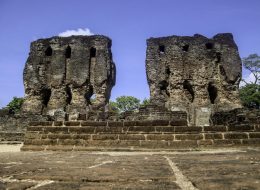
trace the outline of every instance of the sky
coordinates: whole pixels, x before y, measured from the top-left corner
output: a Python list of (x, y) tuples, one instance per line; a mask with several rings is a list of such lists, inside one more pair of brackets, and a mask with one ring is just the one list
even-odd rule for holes
[[(253, 53), (260, 53), (260, 0), (138, 0), (37, 0), (0, 0), (0, 107), (6, 106), (11, 99), (15, 96), (20, 97), (24, 97), (23, 76), (23, 69), (29, 53), (29, 48), (31, 42), (40, 38), (45, 38), (58, 35), (69, 30), (72, 31), (106, 35), (112, 39), (112, 47), (113, 59), (117, 68), (117, 79), (116, 84), (112, 91), (111, 99), (114, 100), (117, 96), (126, 95), (134, 96), (140, 99), (149, 98), (149, 89), (146, 78), (145, 67), (146, 39), (153, 37), (157, 37), (173, 35), (193, 35), (197, 33), (201, 34), (207, 37), (212, 37), (218, 33), (232, 32), (238, 46), (241, 58)], [(247, 78), (248, 73), (244, 71), (243, 76)]]

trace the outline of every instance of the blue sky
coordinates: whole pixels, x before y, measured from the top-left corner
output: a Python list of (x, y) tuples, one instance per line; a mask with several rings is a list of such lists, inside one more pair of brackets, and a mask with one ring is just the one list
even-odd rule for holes
[(24, 94), (22, 75), (23, 70), (29, 51), (30, 42), (39, 38), (51, 37), (67, 30), (74, 30), (80, 28), (88, 28), (95, 34), (101, 34), (109, 36), (113, 41), (112, 49), (114, 61), (117, 67), (117, 81), (115, 86), (112, 91), (112, 99), (122, 95), (131, 95), (142, 99), (149, 96), (149, 89), (147, 83), (145, 71), (145, 61), (146, 39), (150, 37), (155, 37), (173, 35), (191, 35), (199, 33), (208, 37), (212, 37), (217, 33), (232, 32), (239, 48), (241, 57), (245, 57), (252, 53), (256, 53), (260, 54), (260, 27), (259, 23), (260, 19), (260, 0), (139, 0), (41, 0), (0, 0), (0, 107), (4, 106), (15, 96), (22, 97)]

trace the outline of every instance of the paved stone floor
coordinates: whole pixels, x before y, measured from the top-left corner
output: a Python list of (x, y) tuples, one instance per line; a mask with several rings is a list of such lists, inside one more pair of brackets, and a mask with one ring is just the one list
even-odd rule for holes
[(199, 151), (179, 152), (19, 152), (10, 146), (10, 152), (5, 145), (5, 151), (0, 151), (0, 189), (31, 190), (35, 189), (40, 190), (67, 190), (104, 189), (145, 189), (149, 190), (156, 189), (173, 189), (194, 190), (198, 189), (239, 190), (243, 190), (260, 189), (260, 148), (253, 148), (219, 149)]

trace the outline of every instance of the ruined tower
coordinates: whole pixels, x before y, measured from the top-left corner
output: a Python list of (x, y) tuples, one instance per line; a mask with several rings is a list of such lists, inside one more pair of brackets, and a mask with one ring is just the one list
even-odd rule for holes
[(57, 112), (63, 114), (67, 113), (71, 116), (76, 116), (80, 113), (84, 114), (89, 110), (102, 110), (109, 101), (111, 90), (115, 83), (115, 64), (113, 63), (111, 49), (111, 40), (107, 37), (99, 35), (91, 36), (52, 37), (52, 38), (38, 40), (31, 43), (30, 53), (25, 66), (23, 75), (26, 95), (22, 110), (26, 113), (53, 115)]
[(237, 47), (233, 39), (232, 34), (228, 33), (216, 34), (213, 38), (209, 39), (201, 35), (197, 34), (191, 37), (185, 36), (173, 36), (157, 38), (151, 38), (147, 40), (146, 65), (147, 78), (150, 89), (151, 102), (154, 104), (164, 106), (169, 110), (174, 111), (186, 111), (188, 114), (188, 120), (190, 125), (209, 125), (209, 119), (211, 114), (216, 111), (226, 111), (241, 107), (239, 96), (238, 87), (241, 77), (241, 70), (242, 66)]

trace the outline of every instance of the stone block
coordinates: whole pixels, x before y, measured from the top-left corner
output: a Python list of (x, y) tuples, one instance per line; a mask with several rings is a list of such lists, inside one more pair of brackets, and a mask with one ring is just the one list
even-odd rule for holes
[(80, 124), (80, 122), (78, 121), (65, 121), (64, 124), (66, 126), (79, 126)]
[(141, 133), (139, 132), (146, 133), (151, 133), (155, 132), (155, 127), (151, 126), (135, 126), (133, 127), (129, 127), (128, 129), (128, 133)]
[(169, 141), (169, 147), (175, 149), (190, 148), (197, 148), (198, 146), (197, 141), (195, 140), (187, 140), (185, 141)]
[(142, 120), (140, 121), (136, 121), (136, 126), (152, 126), (153, 125), (153, 121), (151, 120)]
[(242, 144), (247, 145), (260, 145), (260, 138), (253, 138), (251, 139), (244, 139), (242, 140)]
[(212, 132), (226, 132), (227, 131), (227, 127), (225, 126), (204, 126), (203, 128), (205, 132), (211, 131)]
[(206, 133), (204, 134), (205, 138), (206, 139), (223, 139), (223, 135), (220, 133)]
[(96, 128), (97, 127), (90, 126), (88, 127), (69, 127), (68, 129), (70, 133), (75, 133), (79, 134), (86, 133), (94, 133)]
[(237, 139), (231, 139), (233, 140), (229, 139), (217, 139), (213, 140), (214, 145), (219, 146), (230, 146), (237, 145), (241, 145), (241, 140)]
[(68, 133), (69, 129), (68, 131), (68, 127), (44, 127), (44, 132), (47, 133)]
[(260, 132), (249, 132), (249, 138), (259, 138), (260, 140)]
[(232, 126), (228, 126), (228, 131), (250, 131), (254, 130), (254, 127), (251, 125), (230, 125)]
[(36, 131), (40, 132), (44, 130), (44, 127), (40, 126), (28, 126), (27, 129), (28, 133), (30, 131), (31, 132), (35, 131), (36, 133)]
[(53, 122), (51, 121), (33, 121), (29, 123), (29, 126), (52, 126)]
[(202, 147), (208, 146), (212, 146), (213, 144), (213, 140), (198, 140), (197, 142), (199, 146), (204, 146)]
[(119, 140), (145, 140), (145, 136), (142, 134), (120, 134), (119, 136)]
[(124, 126), (135, 126), (136, 125), (136, 121), (124, 121)]
[(181, 126), (176, 126), (175, 128), (175, 132), (177, 133), (190, 132), (188, 133), (201, 132), (202, 131), (202, 127), (195, 127)]
[(54, 121), (54, 126), (63, 126), (63, 121)]
[(187, 126), (188, 124), (187, 125), (187, 120), (172, 120), (171, 122), (170, 120), (170, 125), (173, 126)]
[(152, 123), (153, 126), (168, 126), (170, 122), (168, 121), (170, 120), (153, 120)]
[(175, 127), (171, 126), (156, 126), (155, 129), (156, 127), (156, 132), (165, 133), (165, 132), (168, 133), (174, 133), (175, 129)]
[(106, 126), (107, 124), (107, 122), (101, 121), (82, 121), (81, 124), (81, 126)]
[(175, 137), (176, 140), (199, 140), (203, 139), (203, 135), (201, 134), (176, 134)]
[(123, 122), (119, 121), (109, 121), (108, 123), (108, 127), (123, 127)]
[(93, 135), (92, 138), (94, 140), (118, 140), (118, 135), (116, 134), (99, 134), (97, 135)]
[(235, 132), (233, 133), (225, 133), (224, 136), (225, 139), (248, 139), (248, 134), (240, 132)]
[(55, 144), (60, 145), (78, 145), (76, 146), (80, 145), (84, 145), (84, 140), (78, 139), (59, 139), (57, 143)]
[(140, 141), (140, 145), (141, 147), (150, 148), (168, 148), (168, 141), (156, 140), (151, 140), (147, 141)]
[(147, 136), (147, 140), (161, 140), (170, 141), (174, 140), (174, 135), (172, 134), (148, 134)]

